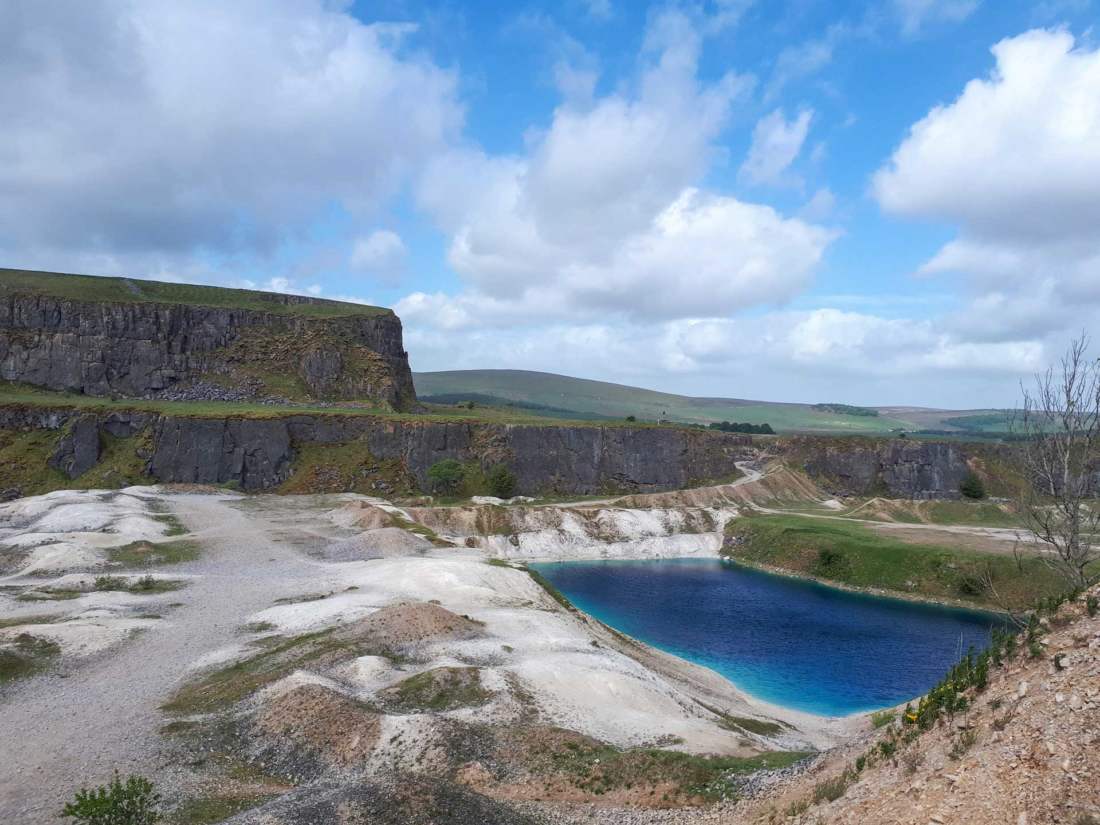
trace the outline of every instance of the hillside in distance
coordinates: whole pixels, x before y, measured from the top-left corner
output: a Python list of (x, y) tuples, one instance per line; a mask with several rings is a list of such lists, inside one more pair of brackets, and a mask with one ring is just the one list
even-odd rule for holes
[(429, 403), (452, 403), (468, 401), (490, 406), (515, 406), (529, 412), (561, 417), (622, 419), (630, 414), (643, 421), (666, 420), (697, 424), (726, 421), (757, 424), (767, 423), (780, 432), (804, 432), (885, 434), (893, 431), (926, 432), (972, 436), (1003, 432), (1009, 423), (1006, 412), (995, 410), (945, 410), (915, 407), (856, 407), (824, 401), (816, 404), (785, 403), (729, 398), (691, 397), (635, 387), (535, 371), (487, 369), (413, 373), (418, 398)]

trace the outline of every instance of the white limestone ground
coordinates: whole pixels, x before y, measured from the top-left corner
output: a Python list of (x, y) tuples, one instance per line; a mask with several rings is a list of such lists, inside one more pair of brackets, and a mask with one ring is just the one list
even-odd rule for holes
[[(644, 511), (603, 505), (580, 515), (570, 508), (507, 507), (522, 512), (531, 537), (492, 534), (488, 547), (465, 547), (467, 536), (454, 535), (460, 547), (439, 547), (395, 527), (392, 519), (427, 522), (422, 513), (360, 496), (287, 497), (175, 492), (154, 487), (56, 494), (0, 505), (0, 554), (17, 558), (16, 572), (0, 582), (0, 622), (35, 621), (0, 629), (0, 638), (26, 631), (59, 642), (61, 669), (0, 688), (0, 726), (17, 745), (0, 780), (0, 819), (12, 823), (36, 823), (82, 783), (104, 781), (113, 769), (138, 769), (168, 783), (183, 769), (157, 764), (161, 704), (200, 668), (218, 666), (248, 654), (246, 624), (268, 622), (274, 633), (290, 635), (347, 623), (397, 601), (436, 602), (452, 612), (484, 623), (484, 634), (476, 639), (429, 642), (415, 664), (398, 666), (377, 656), (351, 660), (331, 674), (297, 673), (271, 691), (318, 678), (346, 695), (366, 698), (426, 668), (476, 665), (496, 699), (484, 707), (449, 712), (504, 724), (518, 715), (517, 685), (545, 720), (621, 746), (658, 743), (695, 752), (741, 753), (762, 747), (827, 747), (863, 724), (857, 719), (830, 720), (769, 706), (742, 693), (713, 672), (619, 637), (584, 615), (565, 611), (522, 570), (488, 563), (490, 556), (571, 558), (634, 557), (716, 554), (722, 525), (733, 509)], [(179, 516), (202, 547), (200, 559), (155, 573), (188, 582), (180, 591), (155, 595), (89, 590), (109, 547), (163, 536), (165, 526), (154, 518), (164, 506)], [(443, 746), (431, 713), (385, 716), (378, 764), (416, 763), (416, 752)], [(709, 707), (730, 715), (782, 720), (792, 727), (772, 742), (723, 729)], [(52, 589), (78, 595), (61, 601), (19, 602), (20, 593)], [(50, 548), (53, 576), (27, 560), (26, 549)], [(711, 528), (687, 535), (676, 531), (695, 526)]]

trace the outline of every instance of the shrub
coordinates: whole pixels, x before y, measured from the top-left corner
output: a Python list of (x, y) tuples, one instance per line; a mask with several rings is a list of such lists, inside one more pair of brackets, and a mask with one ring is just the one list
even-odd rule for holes
[(629, 415), (624, 419), (628, 422), (636, 422), (636, 419), (637, 420), (635, 415)]
[(959, 491), (965, 498), (973, 500), (980, 500), (986, 498), (986, 491), (982, 480), (975, 472), (969, 471), (960, 483), (959, 487)]
[(516, 480), (515, 476), (505, 464), (497, 464), (489, 471), (488, 478), (488, 483), (491, 494), (499, 498), (505, 499), (510, 498), (515, 494)]
[(1087, 612), (1090, 617), (1095, 617), (1100, 609), (1100, 599), (1096, 596), (1090, 595), (1086, 597), (1086, 606)]
[(896, 717), (895, 711), (891, 709), (876, 711), (871, 714), (871, 721), (874, 728), (880, 728), (893, 722)]
[(464, 479), (465, 473), (463, 465), (455, 459), (444, 459), (432, 465), (429, 469), (427, 474), (432, 492), (448, 494), (454, 494)]
[(76, 793), (74, 801), (66, 804), (62, 812), (62, 817), (75, 819), (81, 825), (153, 825), (161, 820), (159, 809), (161, 799), (151, 783), (143, 777), (132, 775), (123, 783), (117, 772), (108, 785), (90, 789), (83, 788)]

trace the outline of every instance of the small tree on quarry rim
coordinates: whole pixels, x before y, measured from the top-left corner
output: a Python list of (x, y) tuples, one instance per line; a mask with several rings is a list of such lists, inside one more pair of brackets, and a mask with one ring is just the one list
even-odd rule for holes
[(1094, 542), (1100, 528), (1100, 510), (1096, 501), (1100, 463), (1100, 362), (1088, 356), (1089, 339), (1084, 333), (1072, 343), (1058, 365), (1036, 376), (1032, 387), (1023, 387), (1023, 407), (1014, 414), (1012, 432), (1021, 437), (1020, 455), (1024, 478), (1019, 509), (1025, 524), (1036, 540), (1051, 550), (1042, 557), (1060, 571), (1077, 587), (1088, 585), (1090, 565), (1100, 557), (1100, 550)]
[(429, 469), (427, 474), (432, 492), (448, 494), (454, 494), (464, 479), (465, 472), (461, 463), (454, 459), (444, 459), (432, 465)]

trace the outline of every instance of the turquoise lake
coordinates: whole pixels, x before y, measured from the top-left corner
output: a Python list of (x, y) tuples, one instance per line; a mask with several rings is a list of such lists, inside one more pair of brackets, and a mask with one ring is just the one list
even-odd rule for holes
[(651, 645), (717, 671), (745, 691), (768, 702), (817, 714), (834, 716), (891, 706), (921, 695), (934, 685), (969, 647), (981, 650), (988, 644), (992, 628), (1000, 624), (997, 615), (848, 592), (814, 583), (757, 571), (714, 559), (676, 559), (655, 561), (597, 561), (531, 564), (583, 611), (614, 628)]

